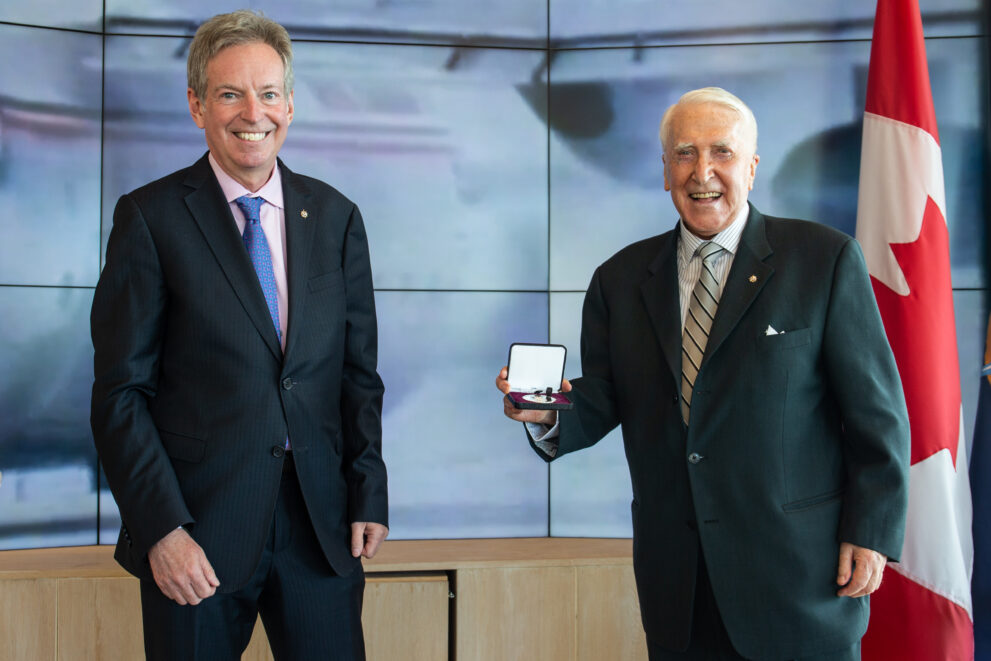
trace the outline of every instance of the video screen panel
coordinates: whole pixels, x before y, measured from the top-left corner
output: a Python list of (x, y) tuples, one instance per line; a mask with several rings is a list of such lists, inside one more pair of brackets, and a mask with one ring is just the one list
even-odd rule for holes
[[(546, 47), (547, 21), (547, 3), (528, 0), (475, 0), (469, 4), (456, 0), (427, 0), (416, 2), (373, 2), (369, 0), (348, 0), (329, 2), (322, 0), (298, 0), (288, 3), (277, 0), (259, 0), (251, 6), (282, 24), (294, 39), (332, 40), (399, 43), (479, 45), (532, 48)], [(138, 33), (168, 35), (192, 35), (200, 23), (214, 15), (243, 8), (245, 3), (237, 0), (106, 0), (107, 31), (111, 33)]]
[[(658, 129), (661, 113), (687, 90), (708, 85), (722, 86), (738, 95), (753, 108), (760, 128), (758, 153), (762, 156), (750, 200), (765, 214), (818, 220), (853, 235), (855, 229), (861, 136), (869, 47), (869, 42), (844, 42), (642, 49), (639, 59), (624, 49), (561, 53), (554, 61), (551, 76), (551, 289), (584, 291), (595, 267), (629, 242), (664, 232), (676, 226), (677, 214), (664, 188)], [(985, 38), (929, 39), (927, 47), (943, 156), (954, 287), (983, 288), (985, 280), (983, 257), (986, 166), (982, 148), (986, 119), (980, 85)], [(687, 61), (692, 61), (691, 74), (684, 73)]]
[[(791, 0), (764, 0), (758, 3), (744, 3), (731, 0), (719, 0), (672, 5), (646, 0), (549, 0), (551, 46), (565, 48), (700, 44), (730, 44), (871, 38), (876, 3), (862, 0), (818, 0), (814, 2), (795, 2)], [(981, 0), (919, 0), (925, 36), (972, 36), (984, 33)]]
[[(752, 104), (762, 128), (755, 204), (768, 213), (812, 218), (853, 233), (868, 43), (765, 43), (870, 38), (874, 4), (851, 0), (806, 3), (778, 0), (745, 10), (727, 0), (660, 13), (654, 2), (550, 0), (550, 36), (554, 47), (637, 45), (615, 50), (555, 52), (548, 91), (546, 61), (548, 4), (517, 0), (463, 4), (453, 0), (401, 3), (295, 1), (290, 4), (267, 2), (259, 6), (297, 37), (296, 118), (282, 155), (291, 169), (329, 181), (360, 205), (368, 225), (381, 328), (380, 367), (386, 383), (385, 452), (391, 478), (393, 539), (550, 535), (628, 536), (631, 489), (619, 430), (589, 449), (547, 465), (530, 450), (520, 425), (504, 419), (492, 381), (512, 341), (553, 341), (569, 346), (568, 376), (578, 375), (581, 300), (594, 266), (624, 245), (675, 226), (675, 211), (662, 188), (657, 126), (662, 110), (688, 88), (719, 83)], [(114, 204), (120, 194), (191, 163), (207, 149), (185, 106), (185, 58), (190, 36), (204, 18), (238, 4), (108, 0), (104, 101), (102, 35), (0, 24), (8, 66), (0, 69), (0, 230), (7, 239), (0, 243), (0, 390), (0, 549), (116, 541), (119, 519), (112, 497), (98, 478), (87, 417), (93, 368), (87, 315)], [(984, 37), (930, 39), (927, 45), (944, 161), (966, 431), (971, 432), (985, 332), (984, 206), (986, 133)], [(12, 0), (0, 7), (0, 22), (100, 31), (103, 3)], [(920, 0), (927, 37), (983, 34), (979, 0)], [(104, 178), (100, 180), (101, 116), (105, 111)], [(642, 48), (687, 43), (725, 44), (690, 48)]]
[(547, 536), (548, 526), (548, 468), (529, 446), (522, 425), (505, 418), (494, 382), (499, 369), (505, 364), (511, 342), (547, 342), (547, 293), (471, 292), (377, 292), (380, 373), (386, 385), (383, 421), (383, 453), (389, 473), (390, 539)]
[[(541, 56), (536, 52), (489, 49), (467, 49), (457, 64), (448, 64), (454, 49), (435, 47), (305, 43), (296, 45), (295, 117), (281, 155), (289, 169), (330, 182), (359, 205), (366, 221), (377, 289), (545, 290), (547, 286), (547, 161), (546, 128), (530, 99), (518, 91), (539, 65)], [(195, 161), (207, 150), (202, 134), (190, 118), (186, 98), (185, 58), (188, 39), (107, 37), (107, 110), (103, 209), (108, 220), (119, 195)]]
[(0, 21), (40, 26), (95, 31), (101, 31), (103, 24), (103, 0), (5, 0), (0, 7)]
[[(632, 533), (630, 505), (632, 498), (632, 488), (620, 428), (618, 427), (592, 447), (564, 456), (550, 464), (550, 536), (569, 537), (630, 537)], [(581, 375), (580, 333), (584, 292), (550, 293), (550, 342), (567, 346), (566, 378), (575, 378)]]
[(92, 377), (92, 355), (88, 319), (93, 290), (86, 288), (0, 287), (0, 374), (4, 374), (0, 389), (0, 549), (88, 544), (96, 543), (97, 490), (96, 477), (96, 456), (89, 425), (89, 406)]
[(94, 286), (99, 275), (100, 191), (101, 36), (21, 26), (0, 25), (0, 58), (8, 64), (0, 68), (0, 165), (0, 210), (0, 284)]

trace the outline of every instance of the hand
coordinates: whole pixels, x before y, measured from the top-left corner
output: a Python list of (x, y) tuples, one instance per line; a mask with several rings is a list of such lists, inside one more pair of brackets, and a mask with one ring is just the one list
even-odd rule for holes
[[(557, 411), (549, 410), (517, 409), (508, 398), (503, 397), (504, 413), (509, 419), (526, 423), (535, 423), (553, 426), (557, 419)], [(508, 367), (503, 367), (497, 377), (495, 382), (498, 389), (505, 394), (511, 390), (508, 380)], [(568, 380), (563, 379), (561, 392), (570, 392), (573, 388)]]
[(388, 528), (381, 524), (370, 522), (355, 522), (351, 524), (351, 550), (352, 556), (356, 558), (363, 556), (370, 559), (374, 557), (380, 545), (388, 535)]
[(844, 587), (836, 594), (842, 597), (849, 597), (856, 598), (871, 594), (880, 586), (887, 558), (881, 553), (845, 542), (840, 544), (837, 584)]
[(155, 582), (165, 596), (181, 605), (197, 605), (203, 600), (215, 594), (216, 590), (220, 583), (203, 550), (184, 529), (178, 528), (157, 542), (150, 550), (148, 555)]

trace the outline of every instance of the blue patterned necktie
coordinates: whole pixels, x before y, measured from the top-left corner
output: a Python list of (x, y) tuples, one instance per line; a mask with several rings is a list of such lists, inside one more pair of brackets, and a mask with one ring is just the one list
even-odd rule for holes
[(265, 200), (260, 197), (241, 196), (235, 200), (244, 215), (246, 222), (242, 237), (260, 283), (280, 344), (282, 339), (280, 324), (276, 281), (274, 274), (269, 246), (263, 229), (260, 224), (260, 209)]

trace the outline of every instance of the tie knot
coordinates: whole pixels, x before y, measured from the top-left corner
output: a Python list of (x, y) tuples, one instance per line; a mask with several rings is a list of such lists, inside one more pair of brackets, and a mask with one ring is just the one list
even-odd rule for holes
[(707, 242), (702, 244), (699, 249), (699, 254), (704, 263), (708, 263), (719, 253), (725, 249), (718, 244), (712, 241)]
[(261, 197), (240, 196), (235, 201), (248, 222), (256, 223), (260, 223), (260, 209), (265, 200)]

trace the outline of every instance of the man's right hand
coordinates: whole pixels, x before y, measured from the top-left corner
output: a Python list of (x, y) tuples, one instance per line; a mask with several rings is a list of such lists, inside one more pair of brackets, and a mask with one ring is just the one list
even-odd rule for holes
[[(511, 419), (520, 422), (541, 424), (552, 426), (557, 422), (557, 411), (550, 410), (517, 409), (507, 397), (503, 397), (504, 414)], [(503, 367), (496, 379), (496, 387), (505, 394), (511, 390), (508, 380), (508, 367)], [(569, 380), (563, 379), (561, 392), (569, 392), (572, 388)]]
[(183, 528), (177, 528), (156, 543), (150, 550), (148, 555), (155, 582), (165, 596), (181, 605), (197, 605), (203, 600), (215, 594), (219, 581), (203, 550)]

